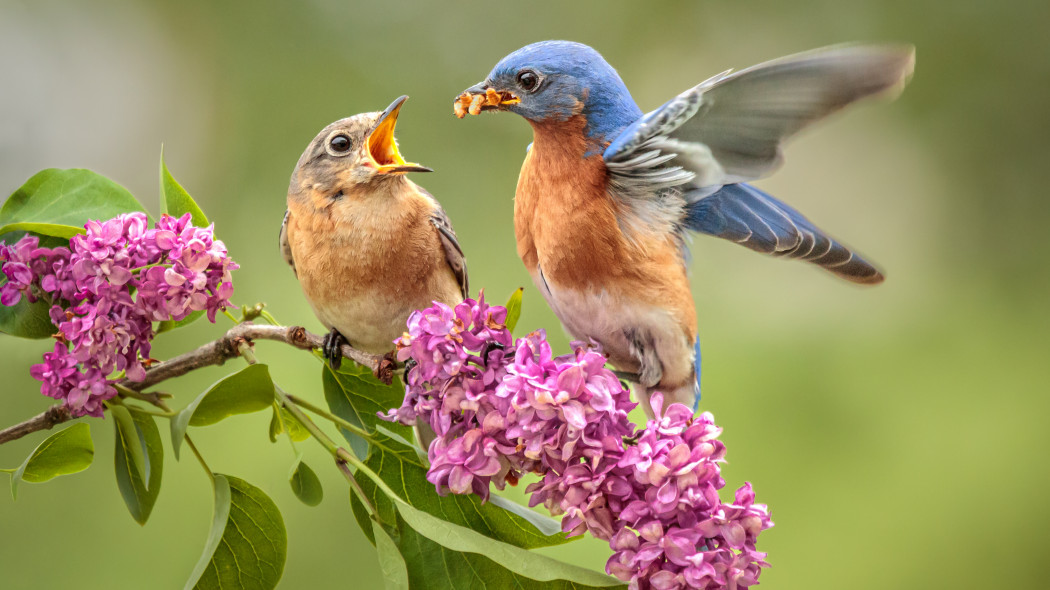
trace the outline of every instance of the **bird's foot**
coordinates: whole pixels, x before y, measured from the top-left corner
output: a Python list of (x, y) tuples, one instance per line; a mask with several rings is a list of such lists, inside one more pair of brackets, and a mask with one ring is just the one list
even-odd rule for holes
[(393, 371), (396, 366), (396, 354), (392, 351), (385, 354), (378, 362), (373, 372), (376, 379), (387, 385), (392, 384)]
[(348, 343), (344, 336), (333, 327), (325, 336), (322, 343), (322, 349), (323, 355), (333, 370), (338, 370), (341, 365), (343, 357), (341, 346)]

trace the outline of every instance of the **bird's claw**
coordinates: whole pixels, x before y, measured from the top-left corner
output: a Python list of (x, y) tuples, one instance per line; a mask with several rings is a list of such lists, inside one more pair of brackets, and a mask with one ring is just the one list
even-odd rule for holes
[(334, 328), (324, 337), (322, 344), (322, 351), (323, 355), (333, 370), (339, 370), (343, 357), (341, 346), (348, 343), (343, 335)]

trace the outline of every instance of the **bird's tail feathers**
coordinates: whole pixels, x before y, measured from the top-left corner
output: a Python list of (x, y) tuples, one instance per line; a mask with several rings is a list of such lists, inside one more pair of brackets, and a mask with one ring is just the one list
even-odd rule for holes
[(844, 279), (861, 284), (878, 284), (885, 279), (879, 270), (856, 253), (818, 228), (798, 211), (760, 190), (746, 183), (737, 183), (724, 186), (712, 194), (685, 195), (688, 204), (684, 224), (687, 229), (733, 241), (753, 250), (774, 256), (803, 260), (815, 264)]

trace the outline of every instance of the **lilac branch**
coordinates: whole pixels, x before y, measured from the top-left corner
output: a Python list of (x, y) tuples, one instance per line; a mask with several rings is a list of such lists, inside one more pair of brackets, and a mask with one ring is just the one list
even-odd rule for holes
[[(281, 326), (259, 325), (246, 322), (234, 326), (221, 337), (198, 348), (153, 366), (146, 371), (144, 380), (139, 381), (121, 380), (116, 383), (119, 387), (151, 398), (158, 394), (142, 393), (145, 389), (170, 379), (178, 377), (204, 367), (221, 365), (230, 359), (241, 356), (240, 346), (259, 340), (267, 340), (281, 342), (303, 350), (321, 349), (323, 338), (299, 326)], [(41, 430), (50, 429), (73, 418), (67, 408), (61, 404), (56, 404), (37, 416), (0, 431), (0, 445)], [(389, 358), (364, 352), (344, 344), (341, 349), (343, 356), (369, 368), (382, 380), (389, 381), (393, 375), (394, 364)]]

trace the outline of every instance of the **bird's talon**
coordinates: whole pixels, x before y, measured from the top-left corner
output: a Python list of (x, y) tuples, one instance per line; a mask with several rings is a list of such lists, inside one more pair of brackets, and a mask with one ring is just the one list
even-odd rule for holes
[(348, 342), (339, 331), (333, 328), (324, 338), (322, 345), (322, 352), (325, 358), (333, 370), (339, 370), (343, 357), (341, 347)]

